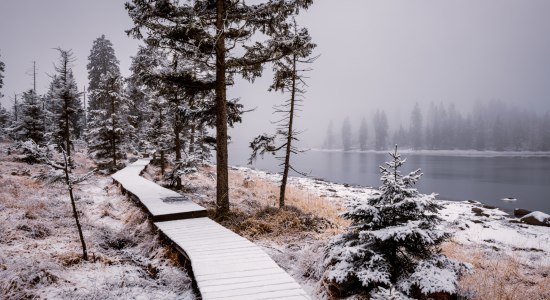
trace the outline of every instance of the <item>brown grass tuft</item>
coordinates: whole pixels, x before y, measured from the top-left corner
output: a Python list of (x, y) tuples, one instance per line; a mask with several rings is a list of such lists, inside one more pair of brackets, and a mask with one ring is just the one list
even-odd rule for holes
[(472, 264), (475, 271), (462, 277), (459, 283), (460, 288), (463, 294), (474, 300), (490, 299), (501, 300), (519, 300), (524, 299), (537, 300), (550, 299), (550, 266), (543, 266), (535, 268), (522, 264), (515, 258), (501, 253), (497, 256), (491, 256), (478, 249), (471, 249), (467, 246), (458, 244), (454, 242), (448, 242), (443, 245), (443, 253), (452, 258)]

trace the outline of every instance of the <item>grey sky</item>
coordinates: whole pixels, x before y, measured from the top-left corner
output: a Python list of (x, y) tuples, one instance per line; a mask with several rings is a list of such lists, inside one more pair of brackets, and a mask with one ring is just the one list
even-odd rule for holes
[[(324, 136), (329, 119), (333, 119), (337, 128), (345, 116), (349, 115), (355, 128), (363, 115), (368, 117), (378, 108), (387, 110), (392, 124), (408, 124), (409, 112), (414, 102), (454, 102), (462, 107), (470, 107), (475, 101), (497, 99), (542, 111), (550, 110), (550, 0), (462, 0), (458, 1), (422, 0), (393, 1), (337, 0), (319, 0), (299, 20), (309, 28), (318, 47), (317, 51), (321, 56), (313, 67), (304, 110), (298, 124), (301, 129), (307, 130), (303, 139), (306, 146), (317, 146)], [(124, 30), (132, 25), (124, 9), (122, 0), (102, 0), (86, 1), (64, 0), (33, 1), (27, 0), (1, 0), (0, 5), (0, 52), (6, 65), (6, 75), (3, 104), (15, 93), (31, 88), (31, 79), (26, 73), (31, 67), (31, 61), (37, 60), (40, 68), (39, 93), (46, 91), (49, 78), (43, 73), (52, 71), (52, 63), (57, 57), (54, 47), (72, 48), (77, 58), (74, 69), (80, 88), (87, 83), (85, 67), (92, 41), (103, 33), (113, 42), (123, 73), (128, 75), (129, 57), (135, 53), (138, 42), (125, 36)], [(248, 114), (232, 133), (235, 143), (243, 145), (270, 126), (271, 106), (284, 99), (284, 95), (265, 92), (271, 80), (267, 71), (265, 77), (252, 84), (239, 82), (229, 93), (231, 97), (240, 97), (247, 108), (258, 107), (257, 111)]]

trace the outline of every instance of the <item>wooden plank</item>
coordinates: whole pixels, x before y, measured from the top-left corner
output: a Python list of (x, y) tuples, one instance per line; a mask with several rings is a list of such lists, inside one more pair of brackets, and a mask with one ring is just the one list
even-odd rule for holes
[[(185, 198), (178, 193), (162, 187), (140, 176), (141, 173), (149, 163), (150, 159), (140, 159), (123, 169), (117, 172), (111, 176), (114, 180), (120, 184), (124, 190), (132, 195), (139, 200), (151, 216), (153, 222), (159, 222), (184, 219), (193, 218), (203, 218), (207, 216), (206, 209)], [(175, 199), (181, 199), (181, 201), (172, 201)]]
[(203, 299), (310, 299), (295, 280), (282, 269), (258, 246), (217, 223), (207, 218), (205, 209), (173, 191), (163, 188), (139, 175), (150, 161), (145, 159), (137, 161), (126, 168), (112, 175), (113, 179), (121, 185), (122, 190), (139, 201), (149, 213), (156, 227), (174, 244), (175, 248), (186, 256), (190, 261), (196, 283)]

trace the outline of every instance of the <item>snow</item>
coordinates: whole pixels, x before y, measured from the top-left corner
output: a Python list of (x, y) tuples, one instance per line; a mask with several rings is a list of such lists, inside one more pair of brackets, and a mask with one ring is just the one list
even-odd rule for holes
[[(438, 215), (443, 219), (440, 228), (453, 233), (452, 240), (462, 245), (471, 246), (477, 249), (483, 249), (502, 256), (512, 256), (524, 265), (531, 267), (550, 267), (550, 227), (528, 225), (510, 222), (514, 221), (519, 222), (517, 218), (499, 209), (486, 209), (479, 203), (438, 200), (443, 206)], [(351, 199), (364, 199), (379, 191), (369, 187), (351, 186), (323, 181), (316, 179), (300, 177), (289, 177), (289, 184), (325, 198), (329, 201), (342, 205)], [(282, 177), (278, 174), (274, 174), (243, 167), (234, 168), (245, 174), (259, 177), (272, 182), (278, 183)], [(472, 212), (472, 208), (480, 208), (488, 217), (481, 217)], [(542, 217), (541, 213), (536, 216)]]
[(521, 218), (521, 219), (525, 219), (529, 217), (532, 217), (539, 221), (543, 223), (545, 222), (549, 222), (547, 221), (550, 220), (550, 215), (544, 213), (539, 211), (535, 211), (533, 212), (528, 214)]
[(140, 176), (140, 174), (149, 163), (150, 159), (140, 159), (130, 165), (114, 174), (111, 177), (121, 184), (125, 189), (134, 195), (139, 195), (139, 199), (148, 210), (154, 217), (159, 216), (190, 212), (205, 212), (204, 208), (185, 198), (180, 194), (174, 191), (162, 187), (151, 181)]

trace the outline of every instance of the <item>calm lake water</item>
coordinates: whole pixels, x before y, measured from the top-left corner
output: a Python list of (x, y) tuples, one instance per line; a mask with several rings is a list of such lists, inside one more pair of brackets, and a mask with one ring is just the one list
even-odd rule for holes
[[(403, 154), (407, 161), (402, 170), (402, 174), (421, 168), (424, 175), (418, 185), (418, 189), (424, 193), (438, 192), (440, 199), (455, 200), (465, 200), (472, 199), (510, 211), (516, 208), (522, 208), (550, 213), (550, 157), (489, 157), (447, 156), (423, 154)], [(328, 181), (355, 185), (379, 187), (380, 183), (380, 175), (378, 166), (389, 160), (389, 155), (381, 153), (367, 152), (363, 153), (355, 152), (335, 152), (309, 151), (294, 157), (293, 164), (298, 170), (309, 173), (311, 178), (320, 178)], [(279, 162), (271, 156), (266, 155), (264, 159), (260, 159), (251, 167), (270, 172), (280, 172)], [(230, 164), (235, 165), (246, 166), (246, 160), (249, 150), (233, 149), (230, 153)], [(507, 197), (516, 198), (515, 202), (508, 202), (500, 200)], [(292, 176), (300, 176), (294, 172)]]

